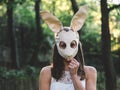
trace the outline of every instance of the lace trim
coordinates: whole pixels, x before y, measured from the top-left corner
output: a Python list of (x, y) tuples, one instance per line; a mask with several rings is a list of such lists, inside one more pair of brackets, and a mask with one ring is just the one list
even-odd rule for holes
[(69, 71), (65, 71), (65, 72), (62, 76), (58, 81), (55, 81), (57, 80), (53, 78), (53, 82), (57, 82), (68, 84), (72, 84), (73, 83), (72, 80), (71, 76)]

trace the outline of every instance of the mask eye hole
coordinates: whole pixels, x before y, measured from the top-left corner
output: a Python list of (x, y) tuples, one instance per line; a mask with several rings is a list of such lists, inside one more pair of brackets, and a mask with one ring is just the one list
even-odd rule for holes
[(72, 49), (73, 48), (76, 48), (77, 46), (77, 42), (74, 40), (73, 40), (70, 45)]
[(59, 46), (61, 49), (65, 49), (66, 47), (66, 43), (62, 41), (61, 41), (59, 45)]

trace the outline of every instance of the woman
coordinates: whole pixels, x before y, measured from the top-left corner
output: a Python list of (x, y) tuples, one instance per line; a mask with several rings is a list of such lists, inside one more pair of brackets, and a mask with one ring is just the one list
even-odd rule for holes
[(82, 25), (83, 25), (86, 18), (87, 12), (87, 7), (85, 6), (83, 6), (74, 16), (71, 22), (71, 23), (70, 27), (63, 27), (61, 23), (56, 17), (51, 14), (47, 12), (41, 12), (41, 15), (44, 21), (46, 22), (53, 32), (55, 32), (55, 43), (53, 57), (53, 65), (42, 68), (39, 79), (39, 90), (96, 90), (96, 83), (97, 73), (95, 68), (91, 66), (85, 66), (84, 64), (84, 60), (82, 52), (82, 48), (81, 44), (79, 40), (79, 36), (77, 32), (77, 31), (81, 29)]

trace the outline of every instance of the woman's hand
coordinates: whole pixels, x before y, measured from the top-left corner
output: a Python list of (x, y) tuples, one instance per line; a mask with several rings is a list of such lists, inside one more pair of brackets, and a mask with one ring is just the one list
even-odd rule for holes
[(69, 68), (69, 70), (71, 74), (71, 76), (77, 75), (77, 73), (80, 63), (74, 58), (72, 58), (71, 61), (68, 66)]

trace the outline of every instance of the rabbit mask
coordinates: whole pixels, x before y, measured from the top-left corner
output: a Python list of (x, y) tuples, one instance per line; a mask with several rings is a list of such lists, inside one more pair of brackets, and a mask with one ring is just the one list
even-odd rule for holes
[(63, 26), (59, 20), (53, 15), (48, 12), (44, 11), (41, 12), (41, 16), (43, 20), (47, 23), (49, 27), (55, 34), (55, 42), (57, 46), (58, 51), (61, 56), (67, 60), (69, 60), (69, 58), (71, 58), (75, 57), (76, 53), (77, 55), (78, 49), (79, 39), (79, 35), (77, 31), (81, 29), (85, 21), (87, 14), (87, 8), (86, 6), (82, 6), (78, 11), (73, 17), (71, 21), (70, 27), (63, 27)]

